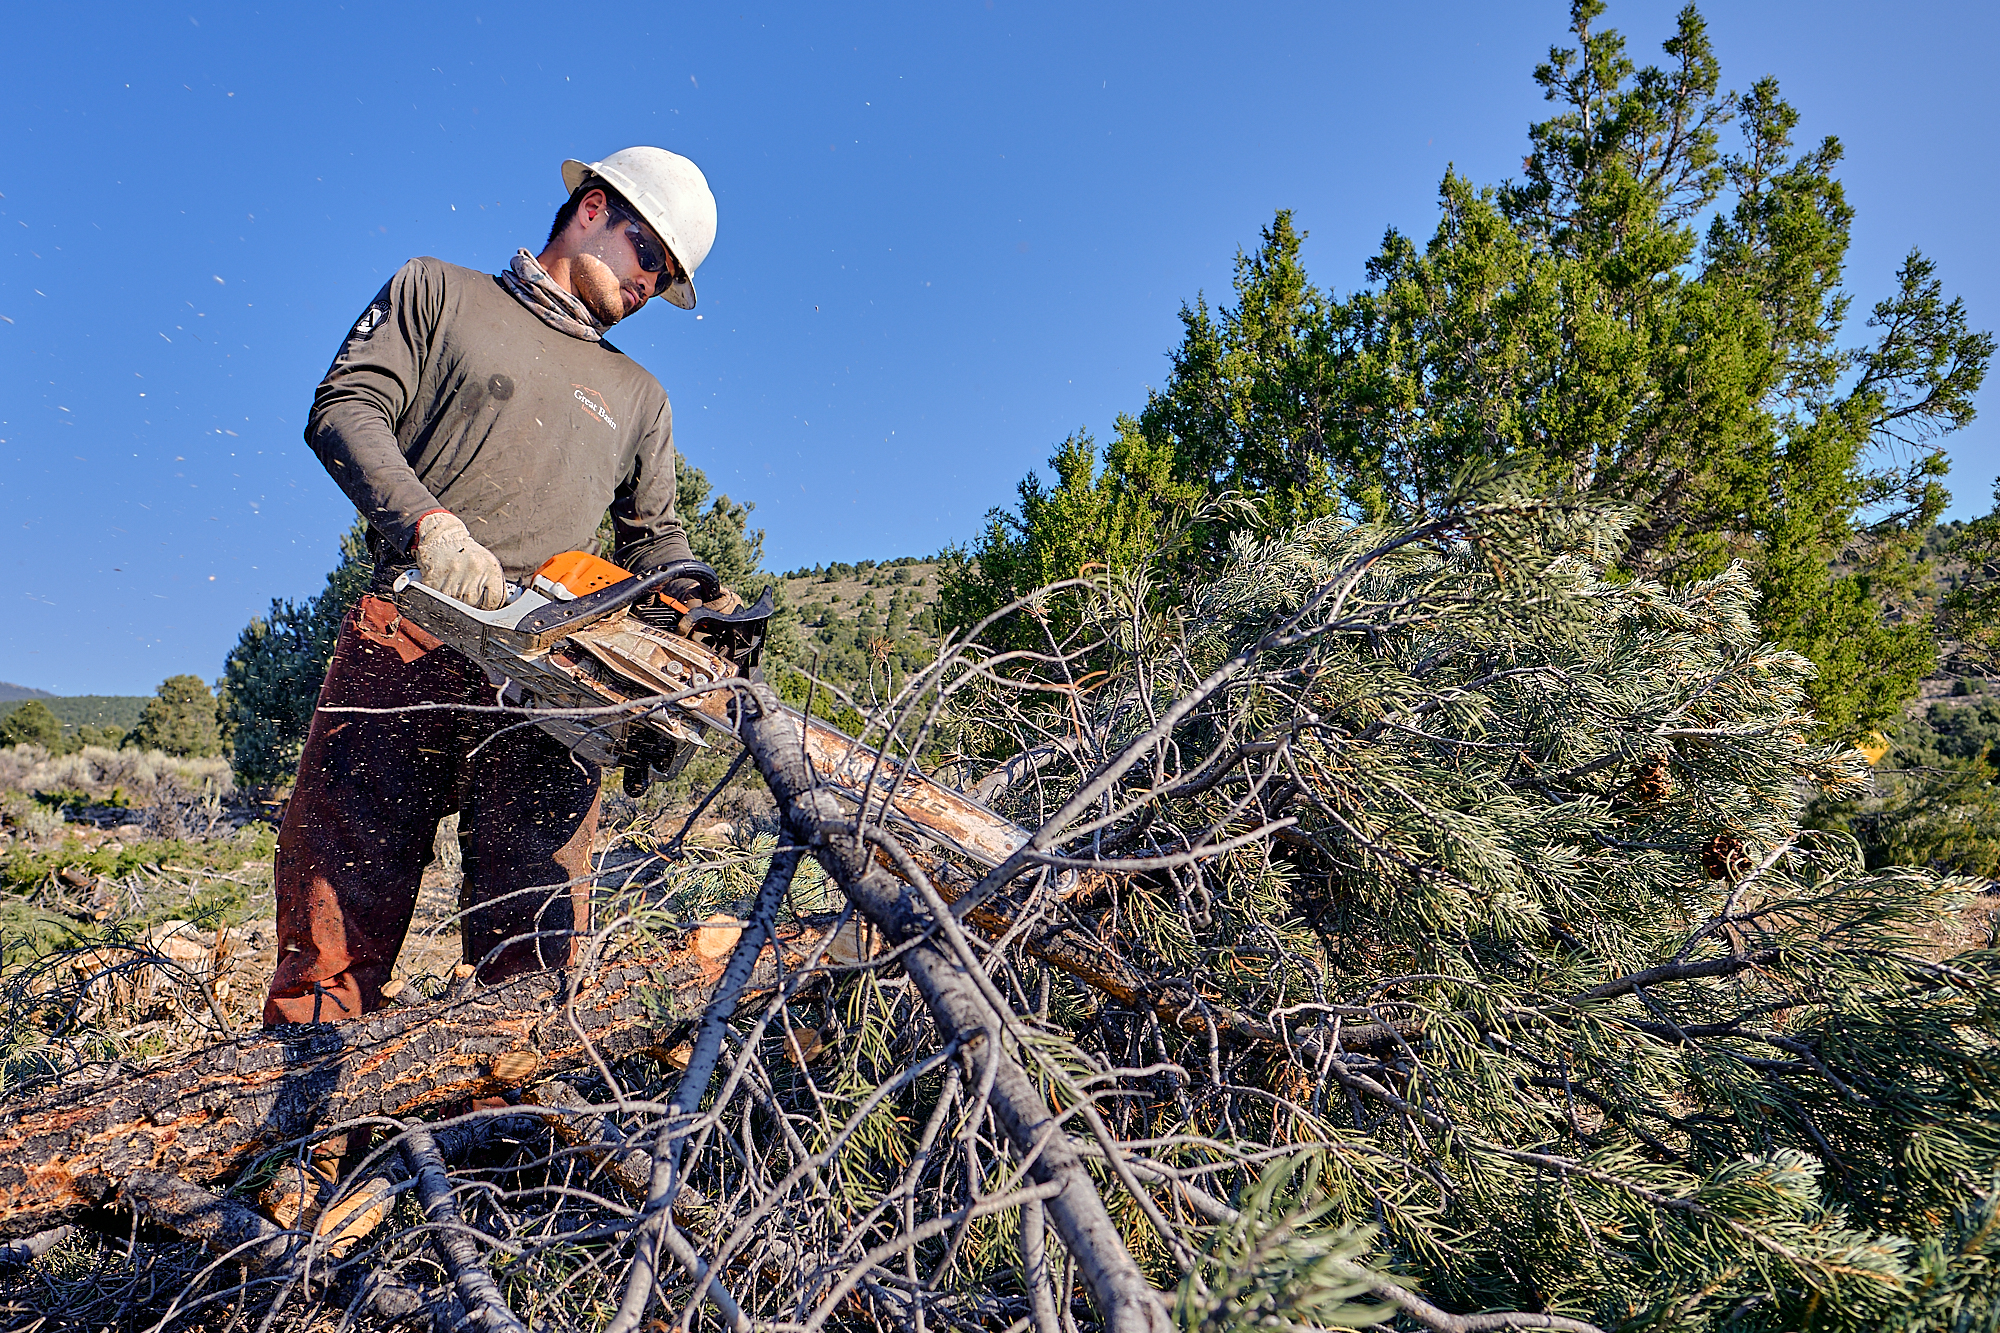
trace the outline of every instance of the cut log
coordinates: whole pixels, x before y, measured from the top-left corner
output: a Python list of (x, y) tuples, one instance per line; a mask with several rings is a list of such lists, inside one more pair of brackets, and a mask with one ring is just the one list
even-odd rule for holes
[[(140, 1173), (165, 1173), (205, 1187), (224, 1187), (266, 1151), (322, 1128), (368, 1117), (408, 1118), (465, 1098), (499, 1093), (519, 1085), (519, 1070), (543, 1077), (587, 1064), (586, 1038), (607, 1058), (659, 1050), (681, 1027), (700, 1016), (721, 975), (723, 961), (688, 947), (676, 953), (599, 969), (582, 979), (569, 1006), (570, 975), (555, 971), (527, 974), (499, 986), (422, 1005), (395, 1007), (340, 1024), (292, 1025), (49, 1089), (0, 1108), (0, 1239), (29, 1236), (113, 1202), (120, 1185)], [(821, 936), (807, 929), (781, 939), (788, 966), (799, 963)], [(766, 951), (751, 982), (752, 993), (769, 993), (778, 975), (776, 958)]]

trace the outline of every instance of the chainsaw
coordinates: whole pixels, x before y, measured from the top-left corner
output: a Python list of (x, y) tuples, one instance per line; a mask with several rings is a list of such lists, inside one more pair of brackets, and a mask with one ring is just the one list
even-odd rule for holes
[[(698, 561), (676, 561), (640, 577), (589, 553), (567, 551), (546, 561), (524, 585), (509, 584), (507, 600), (497, 609), (483, 610), (428, 587), (410, 569), (397, 578), (391, 594), (404, 617), (483, 668), (503, 703), (514, 705), (567, 748), (603, 768), (621, 768), (627, 793), (639, 795), (653, 778), (673, 776), (716, 736), (737, 737), (730, 715), (735, 686), (757, 669), (773, 612), (773, 590), (767, 587), (753, 606), (718, 610), (724, 591), (713, 569)], [(987, 867), (997, 865), (1027, 841), (1027, 832), (976, 802), (824, 723), (787, 708), (797, 723), (815, 779), (851, 803), (867, 802), (904, 830)], [(668, 585), (690, 578), (697, 594), (686, 603), (666, 595)]]

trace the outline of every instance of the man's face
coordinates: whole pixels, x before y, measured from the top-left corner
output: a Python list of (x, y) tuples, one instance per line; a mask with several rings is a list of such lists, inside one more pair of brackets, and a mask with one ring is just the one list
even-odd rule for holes
[(610, 324), (632, 314), (673, 282), (677, 267), (663, 243), (644, 222), (608, 207), (601, 193), (592, 191), (579, 206), (577, 221), (582, 230), (577, 247), (575, 270), (577, 295), (601, 323)]

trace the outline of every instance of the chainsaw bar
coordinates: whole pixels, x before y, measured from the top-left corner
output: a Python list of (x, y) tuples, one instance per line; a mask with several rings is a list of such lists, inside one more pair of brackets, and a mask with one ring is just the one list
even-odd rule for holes
[[(546, 606), (569, 611), (583, 601), (557, 602), (528, 588), (497, 610), (482, 611), (419, 583), (411, 570), (397, 579), (393, 599), (409, 620), (482, 667), (508, 702), (554, 710), (625, 708), (592, 716), (535, 716), (536, 723), (568, 748), (604, 768), (622, 767), (628, 754), (648, 752), (630, 733), (640, 727), (675, 746), (668, 776), (708, 744), (705, 733), (720, 732), (736, 740), (729, 710), (735, 690), (702, 688), (741, 676), (735, 664), (695, 642), (629, 615), (632, 599), (605, 599), (583, 615), (564, 615), (558, 627), (547, 628), (551, 616), (533, 619)], [(885, 814), (895, 826), (984, 866), (998, 865), (1029, 840), (1027, 830), (831, 726), (787, 707), (800, 729), (806, 755), (817, 781), (853, 805), (867, 800), (871, 814)]]
[[(641, 625), (626, 614), (631, 599), (605, 599), (580, 614), (566, 614), (586, 599), (559, 603), (531, 589), (519, 591), (507, 604), (493, 611), (482, 610), (430, 588), (405, 572), (393, 588), (393, 597), (406, 618), (483, 668), (505, 700), (555, 710), (618, 708), (648, 695), (667, 694), (736, 675), (734, 666), (691, 641), (656, 632), (658, 654), (641, 652), (634, 646), (592, 652), (605, 630)], [(633, 709), (587, 716), (540, 716), (535, 722), (574, 752), (606, 768), (623, 766), (631, 726), (645, 726), (673, 743), (671, 774), (705, 744), (703, 722), (726, 729), (727, 694), (715, 695), (709, 707)]]

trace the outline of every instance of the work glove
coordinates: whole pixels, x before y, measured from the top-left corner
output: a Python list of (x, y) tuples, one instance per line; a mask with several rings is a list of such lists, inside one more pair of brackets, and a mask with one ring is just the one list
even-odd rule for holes
[(472, 539), (464, 523), (457, 516), (441, 510), (420, 520), (414, 552), (421, 581), (430, 588), (483, 610), (497, 609), (505, 603), (505, 580), (501, 564), (491, 552)]
[(695, 580), (683, 580), (668, 584), (667, 594), (691, 609), (703, 608), (725, 615), (740, 609), (744, 604), (741, 598), (732, 590), (725, 587), (714, 596), (703, 599), (703, 590)]
[[(662, 590), (662, 595), (690, 611), (704, 607), (726, 615), (742, 607), (742, 600), (731, 590), (723, 588), (704, 599), (704, 595), (716, 587), (713, 583), (705, 584), (697, 577), (671, 580)], [(661, 600), (649, 599), (633, 609), (635, 613), (644, 622), (675, 633), (686, 634), (688, 627), (681, 611)]]

